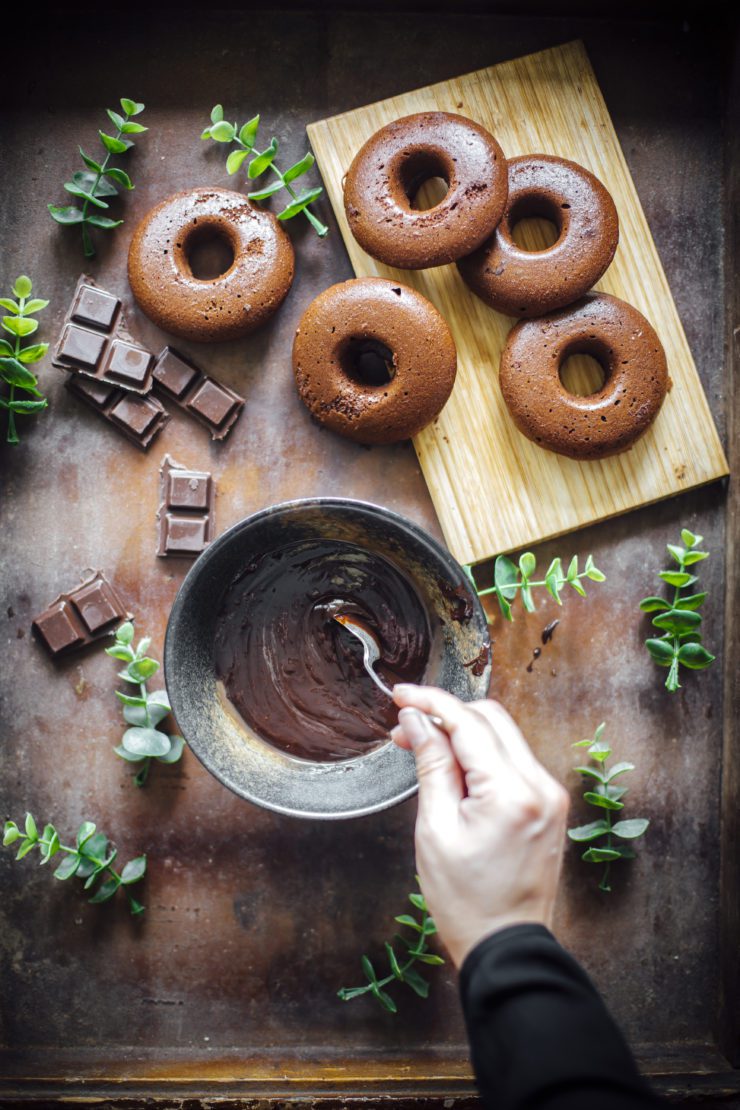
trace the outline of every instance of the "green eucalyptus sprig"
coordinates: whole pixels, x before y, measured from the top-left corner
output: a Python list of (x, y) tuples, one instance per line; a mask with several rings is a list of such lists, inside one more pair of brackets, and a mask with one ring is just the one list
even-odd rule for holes
[(274, 161), (278, 148), (278, 140), (273, 136), (269, 145), (262, 151), (255, 150), (255, 146), (260, 119), (259, 114), (241, 126), (224, 120), (224, 109), (219, 103), (211, 110), (211, 123), (201, 134), (201, 140), (211, 139), (220, 143), (236, 143), (238, 147), (227, 156), (226, 170), (231, 176), (238, 171), (246, 159), (251, 156), (246, 170), (249, 182), (269, 171), (278, 179), (263, 188), (247, 193), (248, 199), (261, 202), (285, 188), (290, 198), (289, 202), (277, 215), (278, 220), (287, 221), (302, 212), (322, 239), (329, 233), (327, 228), (308, 207), (324, 192), (321, 186), (305, 189), (298, 195), (290, 185), (306, 173), (315, 164), (315, 158), (310, 152), (286, 170), (280, 171)]
[(633, 818), (612, 822), (613, 814), (625, 808), (622, 799), (629, 789), (614, 784), (614, 780), (626, 772), (634, 770), (634, 763), (620, 762), (607, 769), (606, 763), (613, 752), (603, 738), (605, 725), (602, 721), (592, 738), (573, 743), (576, 748), (587, 748), (591, 764), (578, 766), (574, 769), (584, 777), (595, 781), (583, 795), (585, 801), (600, 810), (601, 816), (589, 824), (568, 829), (568, 837), (575, 842), (591, 844), (580, 858), (587, 862), (606, 865), (598, 886), (602, 892), (611, 892), (610, 873), (611, 864), (620, 859), (633, 859), (636, 855), (632, 847), (620, 842), (636, 840), (644, 834), (650, 822), (645, 818)]
[(98, 880), (102, 880), (88, 901), (94, 904), (105, 902), (112, 898), (120, 887), (124, 887), (132, 915), (139, 915), (146, 909), (130, 892), (129, 887), (142, 879), (146, 871), (146, 856), (142, 855), (128, 862), (120, 873), (112, 867), (118, 853), (105, 834), (96, 831), (96, 824), (85, 820), (79, 827), (74, 846), (63, 845), (53, 824), (47, 824), (40, 835), (33, 815), (27, 812), (23, 832), (13, 820), (5, 821), (3, 843), (6, 847), (21, 840), (16, 856), (18, 861), (35, 848), (40, 852), (40, 865), (47, 864), (59, 851), (65, 855), (53, 873), (58, 880), (66, 880), (74, 876), (84, 880), (84, 889), (90, 890)]
[(695, 535), (687, 529), (683, 529), (680, 536), (685, 546), (668, 544), (667, 550), (678, 567), (659, 572), (659, 577), (675, 590), (671, 601), (657, 596), (646, 597), (640, 603), (640, 609), (647, 613), (657, 612), (651, 623), (662, 632), (662, 636), (645, 640), (646, 647), (654, 662), (669, 669), (665, 685), (673, 693), (680, 688), (679, 666), (694, 670), (707, 669), (716, 658), (702, 646), (699, 628), (702, 618), (698, 611), (706, 598), (706, 592), (685, 594), (684, 591), (694, 587), (698, 580), (687, 568), (709, 557), (709, 553), (698, 549), (704, 537)]
[(411, 936), (395, 933), (393, 938), (402, 943), (406, 951), (401, 956), (396, 952), (391, 942), (385, 941), (385, 948), (391, 970), (390, 974), (379, 979), (369, 958), (365, 954), (361, 958), (361, 965), (368, 982), (363, 986), (348, 988), (340, 988), (337, 996), (345, 1002), (370, 992), (388, 1012), (397, 1013), (396, 1001), (384, 988), (395, 981), (404, 983), (423, 999), (429, 995), (429, 983), (413, 966), (418, 962), (433, 966), (444, 965), (444, 959), (428, 949), (428, 938), (436, 933), (436, 925), (429, 915), (425, 900), (421, 893), (410, 893), (408, 897), (413, 907), (422, 914), (420, 919), (410, 914), (404, 914), (394, 917), (396, 922), (412, 930)]
[(552, 561), (543, 579), (536, 582), (533, 578), (536, 568), (536, 559), (533, 553), (526, 552), (520, 556), (517, 566), (507, 555), (501, 555), (496, 558), (494, 566), (494, 585), (481, 589), (477, 588), (471, 565), (463, 568), (480, 597), (495, 595), (504, 618), (512, 622), (512, 604), (519, 590), (524, 608), (529, 612), (534, 612), (536, 607), (532, 593), (533, 588), (544, 586), (558, 604), (562, 606), (561, 591), (567, 584), (583, 597), (587, 596), (583, 583), (584, 578), (598, 583), (605, 581), (605, 575), (595, 566), (592, 554), (587, 556), (584, 570), (580, 573), (578, 556), (574, 555), (569, 564), (567, 572), (563, 572), (562, 559), (556, 558)]
[[(2, 328), (13, 337), (13, 343), (0, 337), (0, 377), (8, 386), (8, 396), (0, 396), (0, 407), (8, 412), (7, 442), (16, 445), (19, 441), (15, 419), (17, 414), (27, 415), (48, 408), (48, 402), (38, 389), (37, 376), (27, 367), (43, 358), (48, 349), (48, 343), (35, 343), (24, 348), (21, 341), (35, 333), (39, 322), (31, 317), (46, 307), (50, 302), (39, 298), (29, 299), (32, 291), (32, 280), (23, 274), (14, 281), (12, 291), (17, 300), (10, 298), (0, 298), (0, 306), (11, 314), (2, 318)], [(15, 394), (17, 388), (32, 396), (33, 400), (17, 400)]]
[(104, 160), (100, 163), (86, 153), (80, 145), (79, 151), (87, 170), (73, 173), (72, 180), (65, 183), (64, 187), (71, 195), (82, 200), (82, 206), (73, 205), (63, 206), (49, 204), (48, 209), (54, 220), (63, 225), (81, 224), (85, 258), (94, 258), (95, 251), (89, 232), (89, 226), (109, 230), (121, 225), (123, 220), (114, 220), (100, 212), (109, 208), (107, 199), (118, 194), (118, 184), (128, 191), (134, 188), (129, 175), (120, 168), (108, 166), (111, 156), (124, 153), (134, 145), (133, 140), (122, 136), (143, 133), (149, 129), (130, 118), (141, 113), (146, 105), (123, 97), (120, 102), (124, 116), (111, 109), (105, 109), (116, 130), (114, 137), (99, 129), (100, 140), (106, 152)]
[(118, 675), (123, 681), (140, 689), (137, 696), (116, 691), (116, 695), (123, 704), (123, 718), (130, 726), (123, 735), (121, 744), (113, 750), (127, 762), (143, 764), (133, 779), (137, 786), (143, 786), (147, 780), (152, 759), (169, 764), (180, 761), (185, 743), (181, 736), (164, 732), (158, 726), (172, 710), (165, 690), (147, 692), (146, 683), (160, 668), (159, 662), (147, 655), (151, 642), (151, 637), (145, 637), (133, 648), (134, 627), (132, 622), (124, 622), (114, 634), (114, 646), (105, 649), (107, 654), (126, 663), (126, 667)]

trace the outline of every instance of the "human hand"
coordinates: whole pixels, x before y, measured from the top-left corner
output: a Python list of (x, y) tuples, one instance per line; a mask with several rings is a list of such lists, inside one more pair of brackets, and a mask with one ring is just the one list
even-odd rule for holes
[[(499, 704), (490, 700), (466, 703), (437, 688), (398, 684), (392, 693), (399, 708), (399, 725), (390, 733), (395, 743), (414, 752), (419, 784), (419, 802), (415, 836), (417, 867), (424, 895), (442, 940), (458, 968), (479, 940), (506, 926), (530, 921), (550, 925), (562, 861), (569, 796), (535, 758), (515, 722)], [(444, 731), (431, 723), (428, 714), (442, 719)]]

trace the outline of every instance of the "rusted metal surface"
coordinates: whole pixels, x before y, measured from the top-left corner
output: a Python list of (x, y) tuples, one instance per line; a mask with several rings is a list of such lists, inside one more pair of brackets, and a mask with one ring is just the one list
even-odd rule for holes
[[(123, 859), (147, 851), (146, 914), (133, 921), (123, 905), (88, 906), (76, 882), (58, 883), (30, 857), (16, 864), (7, 849), (0, 854), (1, 1071), (8, 1106), (21, 1089), (39, 1100), (90, 1085), (105, 1104), (140, 1105), (149, 1092), (172, 1106), (222, 1094), (244, 1106), (254, 1097), (411, 1095), (460, 1099), (471, 1091), (466, 1044), (453, 972), (439, 968), (429, 1002), (404, 996), (397, 1021), (365, 999), (343, 1005), (335, 989), (359, 981), (359, 954), (378, 954), (413, 882), (413, 803), (341, 826), (297, 821), (253, 808), (224, 790), (187, 751), (180, 766), (155, 766), (145, 789), (138, 791), (112, 749), (122, 732), (113, 662), (99, 648), (55, 665), (30, 638), (30, 619), (89, 566), (103, 569), (121, 590), (160, 659), (167, 614), (187, 566), (154, 559), (157, 470), (163, 453), (216, 476), (218, 531), (267, 504), (298, 496), (344, 495), (384, 503), (440, 535), (411, 446), (364, 449), (315, 427), (297, 397), (290, 368), (290, 346), (298, 317), (316, 292), (351, 274), (336, 228), (323, 243), (298, 219), (290, 227), (297, 254), (296, 284), (276, 320), (250, 339), (218, 346), (177, 343), (205, 369), (247, 397), (245, 413), (223, 445), (178, 413), (145, 456), (63, 391), (61, 373), (41, 370), (51, 409), (21, 423), (22, 445), (2, 449), (4, 657), (1, 817), (31, 812), (68, 834), (87, 817), (115, 839)], [(293, 14), (152, 15), (134, 31), (118, 31), (97, 14), (92, 28), (59, 22), (34, 48), (34, 69), (20, 69), (6, 99), (3, 287), (25, 271), (51, 306), (41, 317), (40, 339), (54, 340), (84, 261), (77, 231), (57, 227), (45, 213), (78, 163), (77, 143), (91, 151), (106, 108), (124, 94), (145, 101), (148, 127), (127, 164), (137, 188), (121, 203), (125, 226), (97, 236), (99, 253), (88, 272), (124, 300), (137, 337), (158, 351), (168, 339), (132, 305), (125, 275), (126, 250), (137, 219), (170, 192), (198, 184), (227, 184), (223, 150), (198, 141), (212, 104), (221, 100), (232, 118), (263, 112), (265, 133), (279, 135), (286, 165), (304, 153), (306, 121), (578, 36), (584, 38), (640, 194), (719, 428), (725, 435), (726, 372), (723, 341), (721, 70), (711, 29), (695, 24), (489, 16)], [(722, 755), (725, 489), (719, 484), (562, 539), (537, 551), (539, 559), (591, 552), (609, 580), (559, 610), (550, 602), (509, 626), (495, 621), (493, 693), (513, 711), (543, 761), (574, 791), (573, 817), (585, 816), (570, 746), (604, 720), (619, 757), (635, 761), (628, 806), (653, 820), (637, 861), (615, 870), (612, 896), (597, 892), (595, 872), (569, 850), (555, 931), (588, 967), (645, 1064), (681, 1100), (698, 1072), (701, 1095), (734, 1098), (735, 1079), (718, 1053), (720, 782)], [(687, 675), (683, 690), (670, 697), (640, 644), (648, 632), (636, 609), (683, 524), (702, 534), (713, 558), (700, 565), (708, 646), (720, 656), (711, 671)], [(528, 672), (542, 630), (556, 615), (562, 622)]]

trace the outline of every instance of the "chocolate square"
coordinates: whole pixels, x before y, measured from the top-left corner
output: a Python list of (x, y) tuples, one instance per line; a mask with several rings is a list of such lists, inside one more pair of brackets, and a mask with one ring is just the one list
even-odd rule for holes
[(60, 601), (36, 619), (33, 623), (33, 627), (45, 642), (50, 651), (55, 654), (79, 644), (83, 638), (72, 620), (70, 607), (68, 601)]
[(164, 519), (163, 542), (163, 554), (177, 554), (188, 555), (199, 554), (208, 544), (207, 532), (208, 518), (198, 516), (184, 516), (171, 513), (167, 513)]
[(167, 504), (172, 508), (180, 508), (208, 512), (211, 504), (210, 488), (211, 484), (211, 476), (207, 473), (182, 470), (173, 470), (169, 473), (167, 489)]
[(120, 301), (112, 295), (104, 291), (88, 285), (82, 285), (79, 289), (71, 313), (71, 318), (109, 332), (112, 328), (113, 324)]
[(158, 356), (153, 373), (154, 377), (159, 384), (167, 393), (176, 398), (181, 398), (199, 374), (198, 369), (188, 362), (180, 355), (167, 346)]
[(104, 373), (124, 383), (131, 383), (137, 385), (143, 385), (146, 380), (153, 356), (145, 349), (119, 339), (114, 339), (110, 347)]
[(119, 614), (114, 604), (107, 582), (98, 580), (71, 595), (71, 600), (77, 610), (90, 633), (94, 634), (118, 618)]
[(115, 392), (115, 387), (110, 384), (75, 374), (71, 374), (70, 385), (76, 393), (80, 394), (93, 405), (103, 408)]
[(73, 324), (68, 324), (64, 332), (57, 356), (62, 362), (86, 367), (92, 370), (96, 369), (101, 359), (107, 340), (104, 336)]
[(212, 379), (206, 379), (200, 388), (188, 402), (188, 407), (215, 427), (219, 427), (227, 418), (239, 402), (235, 399), (233, 395)]
[(136, 395), (125, 395), (111, 410), (109, 415), (114, 422), (131, 431), (135, 436), (142, 437), (158, 415), (159, 408), (147, 398)]

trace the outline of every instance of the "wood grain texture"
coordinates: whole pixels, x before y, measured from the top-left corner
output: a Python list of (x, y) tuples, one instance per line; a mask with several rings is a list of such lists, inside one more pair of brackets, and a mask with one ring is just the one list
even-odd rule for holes
[[(515, 550), (719, 478), (729, 470), (671, 293), (637, 193), (583, 45), (576, 41), (373, 104), (310, 125), (308, 131), (356, 275), (389, 277), (420, 290), (440, 309), (452, 327), (458, 349), (458, 376), (453, 394), (439, 418), (416, 438), (414, 445), (448, 544), (459, 561), (472, 564), (503, 551)], [(492, 130), (508, 156), (539, 152), (559, 155), (585, 165), (610, 189), (620, 216), (620, 242), (614, 261), (597, 288), (631, 302), (653, 323), (665, 347), (673, 386), (654, 425), (632, 450), (605, 461), (581, 463), (538, 448), (517, 431), (503, 403), (497, 379), (500, 354), (513, 320), (487, 307), (466, 288), (454, 265), (423, 271), (394, 270), (377, 262), (361, 249), (349, 231), (342, 200), (342, 179), (359, 147), (380, 127), (401, 116), (425, 110), (444, 110), (466, 115)], [(542, 228), (533, 228), (529, 245), (536, 248)], [(589, 376), (585, 362), (579, 371), (585, 383)]]

